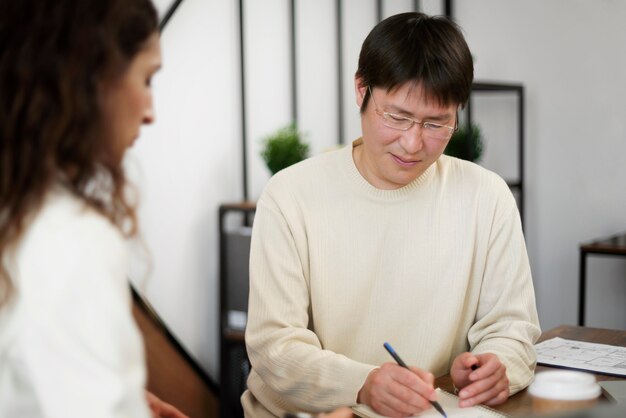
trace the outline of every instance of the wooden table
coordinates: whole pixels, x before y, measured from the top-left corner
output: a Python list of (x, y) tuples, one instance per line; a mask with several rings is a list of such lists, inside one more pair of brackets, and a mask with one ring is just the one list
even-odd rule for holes
[[(545, 332), (541, 336), (539, 341), (543, 341), (557, 336), (567, 339), (614, 345), (619, 346), (626, 347), (626, 331), (584, 327), (568, 326), (563, 325)], [(524, 390), (509, 398), (507, 402), (493, 408), (512, 416), (524, 416), (532, 414), (531, 401), (530, 396), (525, 388)], [(449, 392), (453, 392), (453, 386), (449, 374), (436, 379), (435, 385)], [(609, 380), (623, 380), (615, 377), (597, 374), (596, 375), (598, 381)], [(545, 366), (537, 366), (536, 372), (553, 369), (553, 368)], [(601, 394), (600, 403), (606, 403), (609, 401)]]

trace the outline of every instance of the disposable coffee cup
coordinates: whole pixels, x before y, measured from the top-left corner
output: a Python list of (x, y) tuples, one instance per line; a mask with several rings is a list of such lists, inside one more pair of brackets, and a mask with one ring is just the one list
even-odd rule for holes
[(544, 415), (563, 411), (588, 408), (595, 405), (601, 392), (601, 388), (597, 383), (594, 375), (582, 372), (565, 370), (547, 371), (537, 373), (534, 380), (529, 388), (529, 393), (532, 397), (533, 411), (537, 414)]

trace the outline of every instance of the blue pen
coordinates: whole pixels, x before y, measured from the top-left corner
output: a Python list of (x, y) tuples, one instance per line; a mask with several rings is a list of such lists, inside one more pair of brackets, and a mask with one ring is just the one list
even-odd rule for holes
[[(399, 356), (391, 346), (389, 343), (385, 342), (384, 345), (385, 348), (394, 359), (400, 366), (410, 370), (409, 368)], [(443, 417), (447, 418), (447, 416), (440, 404), (438, 402), (428, 400), (431, 404)]]

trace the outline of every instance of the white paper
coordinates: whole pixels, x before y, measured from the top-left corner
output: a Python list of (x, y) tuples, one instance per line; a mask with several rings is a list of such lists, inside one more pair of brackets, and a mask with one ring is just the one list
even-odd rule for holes
[(615, 346), (603, 344), (599, 344), (565, 339), (559, 337), (555, 337), (535, 345), (538, 363), (542, 364), (590, 371), (626, 377), (626, 347)]
[[(437, 388), (438, 401), (449, 418), (491, 418), (496, 417), (503, 418), (507, 416), (492, 409), (482, 406), (477, 406), (462, 408), (458, 406), (458, 397), (450, 393)], [(360, 417), (369, 418), (386, 418), (378, 414), (366, 405), (358, 405), (352, 408), (354, 413)], [(426, 411), (416, 416), (422, 418), (442, 418), (441, 414), (432, 407)]]

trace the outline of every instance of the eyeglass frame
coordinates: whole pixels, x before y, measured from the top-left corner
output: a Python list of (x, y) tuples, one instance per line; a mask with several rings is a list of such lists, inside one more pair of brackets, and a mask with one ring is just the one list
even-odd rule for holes
[[(455, 123), (454, 127), (433, 122), (425, 121), (419, 121), (415, 119), (395, 114), (395, 113), (383, 111), (381, 115), (379, 107), (374, 97), (370, 86), (368, 84), (368, 90), (369, 92), (375, 107), (375, 112), (386, 122), (382, 123), (388, 128), (402, 131), (407, 131), (412, 128), (416, 124), (420, 126), (424, 129), (424, 124), (433, 125), (436, 127), (444, 127), (448, 129), (450, 133), (448, 137), (439, 140), (447, 140), (451, 138), (454, 133), (458, 130), (458, 109), (455, 117)], [(387, 116), (391, 116), (397, 119), (402, 119), (412, 122), (407, 128), (402, 128), (390, 126), (386, 124), (387, 120)]]

